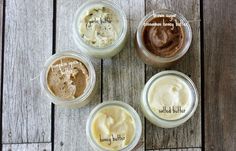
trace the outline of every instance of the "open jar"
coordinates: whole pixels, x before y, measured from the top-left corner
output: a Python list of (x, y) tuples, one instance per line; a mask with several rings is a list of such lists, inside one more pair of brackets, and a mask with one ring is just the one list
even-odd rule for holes
[(145, 63), (152, 66), (157, 67), (168, 67), (175, 63), (186, 53), (190, 46), (192, 39), (192, 33), (191, 28), (186, 18), (181, 14), (170, 10), (164, 9), (156, 10), (149, 13), (141, 20), (138, 26), (135, 36), (135, 41), (136, 51), (140, 59)]
[(72, 108), (77, 107), (81, 107), (85, 105), (90, 101), (94, 91), (96, 80), (95, 70), (90, 60), (85, 56), (83, 54), (72, 51), (65, 51), (63, 52), (57, 53), (53, 55), (46, 61), (42, 72), (41, 73), (40, 78), (41, 86), (43, 90), (46, 94), (50, 100), (50, 101), (59, 106), (66, 107), (70, 107)]
[(197, 107), (198, 103), (198, 95), (197, 90), (194, 84), (190, 78), (184, 74), (180, 72), (171, 70), (166, 70), (168, 71), (163, 71), (158, 73), (149, 79), (145, 85), (142, 92), (141, 97), (141, 104), (142, 110), (146, 118), (151, 122), (157, 126), (164, 128), (171, 128), (176, 127), (182, 124), (188, 120), (194, 113)]
[(103, 0), (91, 0), (93, 1), (88, 1), (81, 5), (76, 12), (73, 24), (73, 36), (76, 43), (81, 51), (86, 54), (98, 58), (109, 58), (115, 55), (121, 51), (125, 45), (127, 38), (127, 21), (126, 16), (123, 10), (115, 3), (111, 1)]
[(140, 118), (136, 111), (132, 107), (126, 103), (118, 101), (108, 101), (100, 104), (93, 109), (90, 114), (87, 121), (86, 128), (86, 134), (89, 142), (95, 151), (109, 151), (114, 150), (125, 151), (129, 151), (133, 149), (138, 143), (140, 139), (142, 131), (142, 126)]

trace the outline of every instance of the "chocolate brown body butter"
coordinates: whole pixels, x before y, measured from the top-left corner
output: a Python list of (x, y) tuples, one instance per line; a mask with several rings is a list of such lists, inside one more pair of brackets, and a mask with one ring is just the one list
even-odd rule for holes
[(178, 53), (182, 46), (183, 46), (185, 34), (184, 36), (183, 26), (177, 26), (176, 21), (179, 22), (176, 18), (164, 17), (157, 17), (149, 20), (147, 25), (144, 27), (142, 37), (143, 35), (143, 40), (146, 48), (152, 53), (158, 56), (163, 57), (169, 57), (173, 56), (177, 53)]
[(88, 78), (89, 76), (88, 71), (85, 65), (79, 60), (74, 58), (68, 57), (63, 57), (65, 58), (60, 58), (50, 65), (50, 68), (47, 75), (47, 83), (48, 87), (52, 94), (56, 96), (61, 98), (71, 100), (69, 99), (74, 99), (82, 95), (87, 85)]
[(144, 63), (150, 65), (154, 67), (163, 68), (169, 67), (177, 63), (183, 55), (185, 55), (189, 48), (192, 40), (192, 31), (189, 23), (185, 17), (181, 14), (167, 9), (163, 9), (161, 10), (154, 10), (146, 15), (140, 22), (136, 31), (135, 36), (134, 42), (136, 49), (135, 49), (138, 56)]

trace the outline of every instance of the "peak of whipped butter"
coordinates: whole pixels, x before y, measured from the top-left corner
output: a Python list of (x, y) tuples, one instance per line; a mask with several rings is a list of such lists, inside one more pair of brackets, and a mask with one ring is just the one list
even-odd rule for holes
[(88, 71), (85, 65), (80, 61), (74, 58), (69, 57), (65, 57), (57, 60), (52, 64), (50, 65), (49, 70), (47, 76), (47, 83), (48, 87), (52, 94), (58, 97), (69, 100), (74, 99), (82, 95), (86, 87), (89, 76)]
[(79, 33), (83, 40), (88, 44), (95, 47), (99, 48), (103, 48), (108, 46), (114, 43), (117, 39), (121, 31), (121, 26), (119, 17), (114, 10), (105, 6), (97, 6), (90, 8), (82, 14), (79, 20), (78, 21), (78, 27)]
[(94, 117), (92, 121), (91, 127), (92, 135), (93, 138), (99, 146), (107, 150), (120, 150), (124, 148), (129, 145), (132, 141), (134, 137), (135, 131), (135, 122), (133, 118), (129, 112), (125, 109), (123, 107), (117, 106), (113, 105), (115, 106), (110, 106), (104, 107), (98, 111), (97, 112)]
[(180, 118), (184, 116), (190, 110), (192, 103), (193, 97), (192, 99), (192, 94), (191, 90), (189, 86), (184, 79), (174, 75), (167, 75), (159, 78), (154, 81), (151, 85), (148, 92), (148, 103), (152, 111), (159, 117), (163, 119), (170, 120), (175, 120)]

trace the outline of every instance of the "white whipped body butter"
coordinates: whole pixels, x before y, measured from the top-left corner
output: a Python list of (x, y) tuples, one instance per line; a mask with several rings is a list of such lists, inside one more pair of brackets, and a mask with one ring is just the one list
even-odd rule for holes
[(73, 25), (73, 34), (75, 41), (82, 52), (86, 53), (88, 55), (99, 58), (108, 58), (113, 56), (119, 52), (124, 46), (126, 41), (127, 29), (127, 23), (126, 16), (122, 9), (115, 3), (110, 1), (102, 0), (96, 1), (88, 1), (83, 4), (77, 11), (75, 17)]
[(148, 93), (148, 103), (151, 109), (155, 114), (161, 118), (169, 120), (175, 120), (181, 118), (184, 114), (188, 112), (191, 107), (192, 99), (191, 89), (189, 87), (184, 80), (177, 76), (171, 75), (167, 75), (157, 79), (150, 87)]
[(78, 25), (79, 32), (83, 40), (87, 43), (92, 46), (101, 48), (106, 47), (114, 43), (117, 39), (120, 33), (121, 29), (121, 25), (120, 20), (116, 13), (111, 9), (107, 7), (103, 6), (99, 6), (97, 7), (91, 8), (85, 12), (81, 18), (80, 22)]
[(165, 128), (169, 128), (178, 126), (188, 120), (192, 116), (196, 109), (198, 102), (198, 96), (196, 88), (194, 84), (190, 78), (184, 74), (177, 71), (164, 71), (155, 75), (148, 81), (143, 90), (141, 98), (141, 103), (142, 109), (147, 119), (151, 121), (155, 125)]
[(90, 143), (95, 150), (130, 150), (135, 147), (138, 142), (141, 135), (141, 122), (139, 117), (135, 110), (132, 107), (125, 103), (116, 101), (108, 101), (97, 106), (91, 113), (88, 120), (87, 125), (87, 135)]
[(128, 145), (132, 140), (134, 136), (135, 129), (135, 125), (133, 117), (126, 110), (121, 107), (115, 106), (108, 106), (110, 107), (105, 107), (97, 112), (92, 122), (92, 135), (95, 139), (98, 144), (103, 147), (108, 149), (117, 150), (121, 149)]

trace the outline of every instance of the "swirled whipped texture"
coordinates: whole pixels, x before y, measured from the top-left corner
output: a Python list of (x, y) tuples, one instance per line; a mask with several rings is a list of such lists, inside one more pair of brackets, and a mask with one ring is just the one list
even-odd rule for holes
[(74, 58), (68, 57), (62, 57), (64, 58), (60, 58), (53, 63), (49, 66), (49, 70), (47, 74), (47, 84), (49, 89), (52, 94), (58, 97), (68, 100), (74, 99), (78, 97), (83, 94), (88, 82), (89, 76), (88, 70), (87, 69), (85, 65), (79, 60)]
[(101, 109), (96, 113), (93, 120), (92, 121), (91, 127), (92, 135), (93, 138), (99, 146), (107, 150), (120, 150), (124, 148), (129, 145), (132, 141), (135, 133), (135, 122), (133, 118), (129, 112), (125, 109), (123, 107), (117, 106), (113, 105), (115, 106), (108, 106)]
[(151, 53), (161, 57), (171, 57), (177, 54), (182, 47), (183, 47), (185, 34), (181, 25), (177, 26), (177, 22), (178, 23), (180, 24), (177, 18), (163, 17), (155, 17), (157, 18), (153, 18), (148, 21), (147, 22), (148, 26), (144, 26), (143, 34), (143, 38), (145, 46)]
[(175, 120), (180, 118), (184, 116), (190, 110), (192, 103), (193, 98), (192, 94), (191, 89), (187, 83), (186, 84), (185, 80), (177, 76), (171, 75), (166, 75), (155, 80), (150, 87), (148, 93), (148, 103), (152, 111), (159, 117), (163, 119), (170, 120)]
[(84, 12), (80, 18), (78, 24), (79, 33), (83, 40), (88, 44), (95, 47), (100, 48), (106, 47), (112, 44), (117, 40), (119, 35), (120, 35), (121, 29), (121, 25), (119, 16), (111, 9), (105, 6), (98, 6), (91, 8)]

